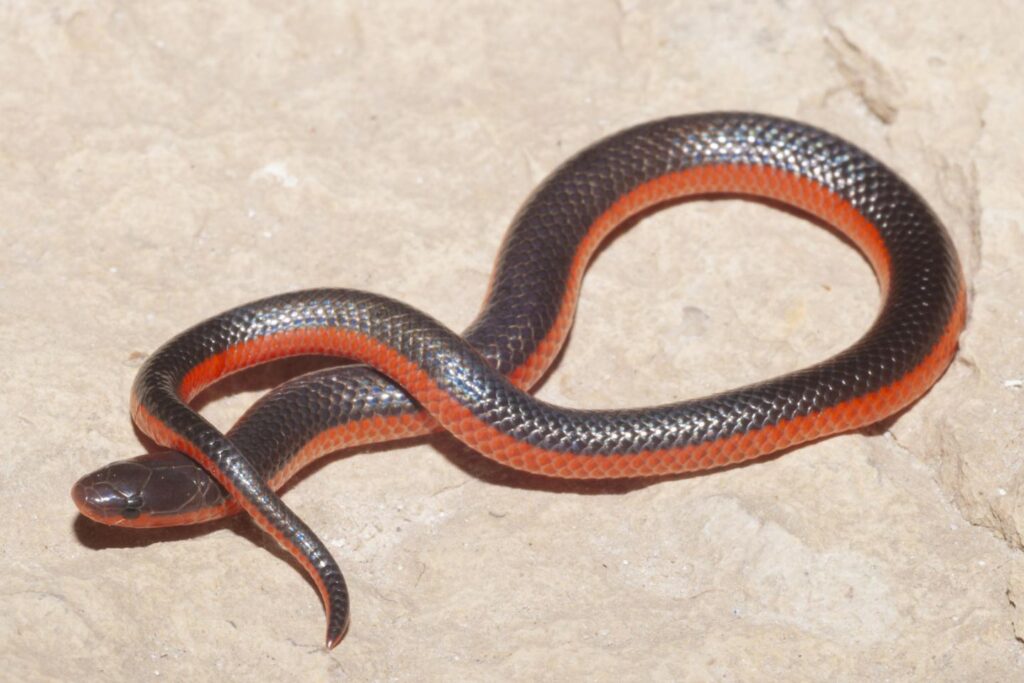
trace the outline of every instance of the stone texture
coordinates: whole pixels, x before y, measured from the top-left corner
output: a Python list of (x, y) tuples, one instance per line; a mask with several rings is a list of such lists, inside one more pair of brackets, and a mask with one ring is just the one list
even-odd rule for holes
[[(0, 14), (0, 340), (8, 355), (0, 370), (0, 513), (0, 663), (14, 680), (410, 680), (462, 678), (476, 680), (1017, 680), (1024, 676), (1024, 561), (1021, 554), (1024, 439), (1024, 270), (1024, 181), (1023, 10), (1016, 2), (906, 2), (528, 3), (126, 3), (8, 2)], [(505, 471), (443, 438), (333, 458), (290, 489), (286, 499), (330, 544), (347, 574), (354, 600), (353, 630), (333, 653), (321, 650), (323, 619), (318, 597), (298, 571), (243, 518), (200, 528), (149, 532), (102, 528), (78, 517), (67, 492), (78, 475), (144, 449), (127, 416), (128, 387), (144, 356), (176, 332), (228, 306), (272, 293), (324, 284), (370, 289), (407, 300), (459, 329), (476, 313), (505, 224), (534, 185), (569, 154), (604, 134), (661, 115), (722, 108), (769, 111), (825, 126), (885, 159), (928, 198), (956, 238), (971, 285), (971, 316), (958, 359), (932, 392), (885, 428), (834, 438), (749, 466), (652, 485), (558, 483)], [(551, 401), (589, 407), (640, 405), (698, 395), (808, 364), (850, 344), (869, 323), (879, 299), (866, 263), (831, 235), (793, 216), (748, 201), (687, 202), (643, 221), (601, 254), (587, 277), (577, 324), (565, 356), (539, 393)], [(204, 411), (225, 428), (277, 375), (257, 372), (229, 385)]]

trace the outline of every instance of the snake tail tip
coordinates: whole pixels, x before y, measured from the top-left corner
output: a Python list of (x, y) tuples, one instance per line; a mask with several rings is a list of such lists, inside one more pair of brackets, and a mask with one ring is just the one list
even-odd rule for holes
[(326, 635), (325, 647), (327, 651), (333, 650), (345, 637), (347, 634), (350, 621), (346, 618), (340, 627), (329, 626)]

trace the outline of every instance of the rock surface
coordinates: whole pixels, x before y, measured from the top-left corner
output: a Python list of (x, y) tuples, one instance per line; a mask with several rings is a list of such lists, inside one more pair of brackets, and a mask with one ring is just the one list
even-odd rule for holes
[[(822, 680), (1020, 680), (1024, 675), (1024, 561), (1021, 554), (1024, 402), (1024, 192), (1023, 7), (1017, 3), (788, 1), (545, 3), (131, 3), (9, 2), (0, 17), (0, 340), (8, 356), (0, 369), (0, 513), (0, 662), (12, 680)], [(627, 125), (664, 115), (722, 108), (772, 112), (825, 126), (886, 160), (932, 202), (960, 249), (971, 287), (971, 316), (958, 359), (931, 393), (885, 428), (833, 438), (750, 466), (646, 486), (563, 484), (505, 471), (443, 438), (335, 457), (288, 491), (286, 500), (324, 537), (346, 571), (354, 601), (352, 632), (334, 652), (322, 651), (322, 606), (307, 582), (244, 518), (198, 528), (155, 532), (108, 529), (79, 518), (67, 490), (86, 471), (145, 450), (127, 416), (128, 386), (144, 357), (172, 335), (209, 314), (263, 295), (324, 284), (370, 289), (411, 302), (460, 330), (476, 313), (504, 227), (531, 189), (569, 153)], [(879, 298), (864, 260), (837, 239), (801, 219), (749, 201), (690, 202), (644, 220), (600, 255), (587, 277), (575, 332), (540, 396), (581, 408), (641, 405), (699, 395), (809, 364), (851, 343), (870, 322)], [(225, 429), (270, 381), (258, 374), (204, 410)]]

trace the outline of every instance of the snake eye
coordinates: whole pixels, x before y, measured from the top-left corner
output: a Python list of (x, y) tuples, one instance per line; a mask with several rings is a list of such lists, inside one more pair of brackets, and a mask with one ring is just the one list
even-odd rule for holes
[(141, 497), (137, 496), (131, 496), (126, 500), (121, 512), (122, 516), (127, 519), (135, 519), (139, 517), (141, 513), (142, 501)]

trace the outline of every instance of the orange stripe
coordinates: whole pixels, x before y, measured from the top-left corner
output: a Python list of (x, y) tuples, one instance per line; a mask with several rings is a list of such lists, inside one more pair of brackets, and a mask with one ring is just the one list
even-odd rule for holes
[(241, 509), (231, 498), (215, 506), (204, 507), (199, 510), (169, 515), (156, 515), (148, 513), (143, 513), (132, 519), (125, 518), (119, 514), (114, 514), (100, 520), (84, 511), (82, 513), (102, 523), (131, 528), (153, 528), (199, 524), (234, 515)]
[(650, 476), (703, 470), (742, 462), (811, 440), (865, 426), (896, 412), (918, 398), (936, 381), (952, 360), (965, 317), (965, 294), (961, 288), (954, 312), (941, 338), (921, 364), (899, 380), (874, 392), (826, 408), (821, 411), (715, 441), (679, 448), (624, 455), (590, 456), (545, 450), (516, 440), (477, 420), (467, 409), (453, 401), (446, 408), (446, 418), (459, 426), (460, 436), (469, 446), (510, 467), (544, 475), (566, 478), (604, 478)]
[(694, 168), (667, 174), (643, 184), (623, 195), (595, 220), (578, 246), (571, 265), (566, 291), (554, 323), (529, 358), (509, 374), (509, 379), (519, 388), (529, 388), (542, 376), (562, 346), (571, 326), (583, 275), (593, 255), (608, 234), (630, 217), (668, 200), (703, 194), (738, 193), (772, 199), (807, 212), (837, 229), (855, 244), (867, 257), (879, 280), (883, 295), (888, 291), (891, 267), (889, 255), (878, 229), (848, 202), (822, 185), (808, 178), (766, 166), (721, 164)]
[[(383, 343), (356, 332), (333, 329), (322, 330), (317, 352), (343, 355), (374, 366), (401, 385), (450, 432), (471, 447), (492, 459), (514, 468), (545, 475), (569, 478), (606, 478), (630, 476), (647, 476), (700, 470), (732, 464), (764, 455), (786, 447), (832, 434), (862, 427), (895, 412), (923, 394), (940, 375), (952, 359), (965, 315), (965, 295), (961, 289), (953, 314), (940, 339), (920, 364), (897, 381), (874, 392), (839, 403), (814, 413), (715, 441), (678, 448), (632, 454), (584, 455), (548, 450), (520, 441), (484, 423), (437, 385), (422, 368)], [(310, 334), (285, 333), (248, 342), (247, 359), (259, 358), (271, 346), (273, 354), (289, 354), (297, 345), (308, 346)], [(179, 438), (167, 433), (166, 438), (175, 439), (171, 446), (178, 447)], [(160, 444), (167, 442), (151, 434)], [(210, 468), (204, 458), (201, 463)]]
[(430, 415), (423, 412), (394, 416), (380, 416), (348, 422), (343, 425), (325, 430), (315, 436), (302, 447), (267, 483), (275, 491), (307, 465), (322, 456), (339, 450), (369, 443), (378, 443), (422, 435), (437, 427)]

